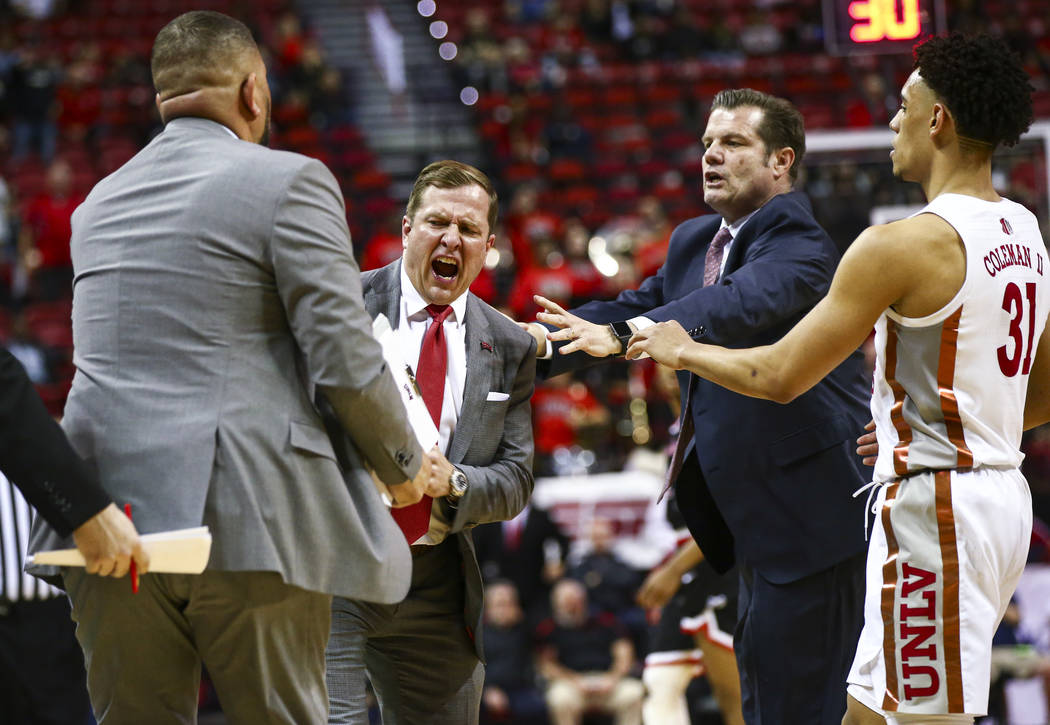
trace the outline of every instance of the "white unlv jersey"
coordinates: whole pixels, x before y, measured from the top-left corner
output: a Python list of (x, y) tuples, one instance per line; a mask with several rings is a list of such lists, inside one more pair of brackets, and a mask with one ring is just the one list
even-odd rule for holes
[(1050, 309), (1050, 289), (1047, 284), (1047, 253), (1035, 216), (1021, 205), (1005, 199), (993, 203), (965, 195), (941, 194), (919, 213), (935, 213), (952, 225), (962, 239), (966, 253), (966, 275), (960, 290), (944, 308), (923, 318), (907, 318), (887, 309), (876, 324), (875, 346), (877, 355), (872, 402), (880, 452), (875, 467), (875, 480), (888, 481), (920, 470), (977, 468), (982, 466), (1017, 467), (1024, 457), (1020, 451), (1025, 395), (1033, 357)]

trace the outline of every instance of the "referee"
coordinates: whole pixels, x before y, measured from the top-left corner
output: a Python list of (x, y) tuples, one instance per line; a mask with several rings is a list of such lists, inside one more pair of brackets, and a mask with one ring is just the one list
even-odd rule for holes
[(82, 654), (75, 638), (69, 602), (60, 590), (22, 571), (22, 566), (29, 536), (30, 508), (17, 488), (0, 473), (0, 723), (81, 725), (89, 721), (90, 712)]
[(64, 725), (88, 722), (89, 714), (82, 657), (73, 637), (68, 601), (54, 588), (21, 572), (29, 533), (30, 515), (26, 500), (61, 534), (71, 535), (86, 561), (88, 573), (120, 577), (127, 573), (132, 557), (141, 573), (148, 571), (149, 560), (135, 529), (101, 487), (94, 472), (76, 455), (58, 424), (50, 416), (21, 365), (6, 348), (0, 347), (0, 469), (6, 477), (0, 476), (0, 712), (1, 723), (60, 723)]

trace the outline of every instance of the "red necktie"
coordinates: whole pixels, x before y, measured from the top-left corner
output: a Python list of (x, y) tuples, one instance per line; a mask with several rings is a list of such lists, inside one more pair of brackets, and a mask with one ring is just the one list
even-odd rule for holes
[[(426, 309), (432, 320), (424, 335), (416, 370), (416, 381), (427, 407), (436, 426), (440, 426), (447, 367), (447, 345), (442, 324), (452, 311), (449, 305), (428, 305)], [(429, 495), (424, 495), (420, 501), (410, 506), (392, 510), (393, 517), (404, 533), (409, 544), (412, 544), (429, 530), (432, 499)]]
[[(682, 412), (682, 420), (678, 439), (669, 466), (664, 488), (661, 494), (661, 498), (674, 483), (684, 463), (684, 459), (687, 446), (692, 439), (695, 431), (694, 419), (691, 413), (691, 402), (693, 391), (692, 383), (694, 379), (690, 376), (690, 386), (686, 394), (685, 406)], [(732, 239), (732, 235), (727, 227), (722, 227), (713, 238), (705, 255), (703, 286), (708, 286), (714, 284), (720, 275), (723, 252), (725, 247)]]

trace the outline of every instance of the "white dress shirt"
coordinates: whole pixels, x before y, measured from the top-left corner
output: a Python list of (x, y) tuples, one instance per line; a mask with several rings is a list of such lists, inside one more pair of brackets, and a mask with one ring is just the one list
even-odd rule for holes
[[(452, 311), (442, 324), (447, 346), (447, 365), (441, 415), (438, 427), (440, 448), (446, 454), (461, 411), (466, 375), (466, 344), (465, 314), (467, 297), (466, 292), (451, 303)], [(418, 375), (418, 361), (424, 335), (433, 320), (426, 309), (428, 304), (412, 284), (402, 263), (400, 273), (401, 287), (400, 314), (396, 334), (404, 360), (410, 364)], [(436, 545), (447, 537), (451, 523), (445, 516), (441, 506), (435, 501), (431, 509), (431, 517), (429, 531), (413, 543)]]
[[(462, 405), (466, 373), (466, 349), (464, 320), (466, 305), (465, 293), (451, 303), (452, 311), (443, 324), (448, 354), (442, 410), (438, 427), (441, 450), (447, 453), (448, 445), (456, 426)], [(424, 334), (433, 321), (426, 309), (428, 304), (410, 281), (402, 263), (401, 272), (401, 284), (400, 317), (397, 330), (397, 335), (405, 361), (416, 371)]]

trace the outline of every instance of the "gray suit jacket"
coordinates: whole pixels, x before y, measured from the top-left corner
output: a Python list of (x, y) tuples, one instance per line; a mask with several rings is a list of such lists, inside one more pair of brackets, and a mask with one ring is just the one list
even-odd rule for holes
[[(511, 519), (524, 508), (533, 488), (533, 442), (530, 399), (534, 388), (535, 366), (535, 343), (530, 336), (486, 303), (468, 292), (465, 316), (467, 369), (461, 412), (446, 455), (450, 462), (465, 473), (469, 483), (468, 490), (455, 510), (447, 508), (452, 523), (450, 534), (455, 536), (463, 558), (466, 582), (466, 621), (481, 659), (481, 624), (483, 593), (481, 574), (469, 529), (482, 523)], [(379, 269), (362, 273), (365, 305), (371, 315), (384, 314), (395, 328), (399, 323), (401, 305), (400, 260)], [(510, 399), (502, 401), (486, 400), (490, 392), (507, 392)], [(437, 504), (448, 506), (444, 499)]]
[[(141, 533), (209, 524), (214, 540), (209, 569), (274, 571), (301, 588), (379, 602), (398, 602), (409, 589), (410, 552), (360, 463), (345, 481), (309, 391), (315, 387), (327, 397), (360, 453), (388, 484), (414, 477), (423, 459), (362, 304), (359, 270), (351, 254), (344, 204), (337, 182), (322, 163), (297, 154), (274, 151), (235, 138), (222, 125), (200, 118), (174, 119), (144, 150), (96, 186), (74, 215), (71, 248), (75, 272), (73, 310), (74, 354), (77, 368), (63, 424), (76, 450), (96, 469), (105, 488), (118, 504), (129, 502)], [(43, 522), (36, 521), (30, 551), (62, 544)]]

